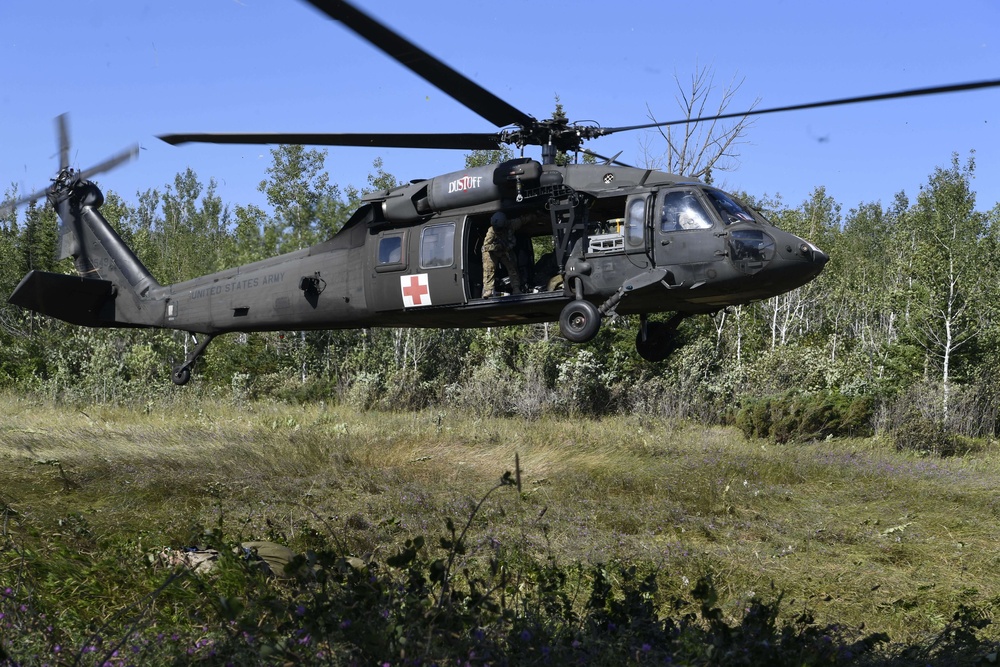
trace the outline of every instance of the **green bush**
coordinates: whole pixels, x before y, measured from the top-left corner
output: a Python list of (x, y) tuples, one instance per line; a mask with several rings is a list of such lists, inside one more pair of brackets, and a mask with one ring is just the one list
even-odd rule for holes
[(483, 417), (510, 416), (516, 414), (516, 399), (521, 392), (522, 382), (518, 375), (501, 360), (495, 357), (488, 357), (460, 381), (449, 385), (445, 391), (445, 405)]
[(945, 456), (955, 455), (958, 451), (959, 440), (956, 435), (949, 432), (945, 426), (939, 421), (926, 417), (918, 409), (910, 409), (904, 413), (895, 425), (892, 431), (892, 436), (897, 450), (911, 450)]
[(871, 435), (874, 399), (867, 396), (847, 396), (838, 392), (827, 391), (808, 394), (790, 393), (758, 399), (750, 402), (739, 409), (734, 419), (736, 426), (749, 438), (765, 438), (781, 443), (792, 441), (804, 441), (835, 437), (861, 437)]

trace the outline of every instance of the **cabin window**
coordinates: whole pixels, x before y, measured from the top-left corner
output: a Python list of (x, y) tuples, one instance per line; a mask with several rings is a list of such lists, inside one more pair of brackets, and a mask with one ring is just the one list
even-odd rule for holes
[(712, 227), (711, 221), (695, 194), (691, 191), (671, 191), (664, 194), (661, 209), (661, 231), (668, 232), (681, 230), (706, 229)]
[(425, 269), (453, 266), (454, 261), (454, 248), (455, 222), (431, 225), (422, 229), (420, 247), (420, 268)]
[(398, 264), (402, 262), (402, 235), (385, 236), (379, 240), (378, 251), (378, 265), (391, 264)]
[(632, 247), (642, 246), (644, 243), (644, 229), (646, 205), (646, 198), (639, 198), (630, 202), (628, 206), (626, 226), (625, 232), (627, 244)]

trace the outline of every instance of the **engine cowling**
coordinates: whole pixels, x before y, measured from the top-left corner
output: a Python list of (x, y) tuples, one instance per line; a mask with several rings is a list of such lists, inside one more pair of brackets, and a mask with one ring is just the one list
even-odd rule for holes
[(542, 174), (541, 163), (529, 158), (520, 158), (499, 164), (471, 168), (412, 183), (384, 194), (381, 207), (385, 221), (392, 223), (406, 223), (417, 222), (428, 215), (515, 197), (520, 183), (522, 187), (536, 187)]

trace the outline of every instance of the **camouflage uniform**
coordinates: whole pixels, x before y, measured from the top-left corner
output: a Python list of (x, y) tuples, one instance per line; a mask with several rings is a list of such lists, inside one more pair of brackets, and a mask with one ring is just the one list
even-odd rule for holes
[(521, 293), (521, 282), (514, 253), (515, 243), (515, 232), (523, 224), (522, 220), (517, 218), (510, 220), (502, 213), (498, 211), (491, 219), (491, 225), (484, 239), (482, 251), (483, 275), (483, 298), (490, 298), (494, 293), (494, 287), (496, 276), (496, 269), (498, 262), (506, 269), (510, 278), (511, 289), (513, 293)]

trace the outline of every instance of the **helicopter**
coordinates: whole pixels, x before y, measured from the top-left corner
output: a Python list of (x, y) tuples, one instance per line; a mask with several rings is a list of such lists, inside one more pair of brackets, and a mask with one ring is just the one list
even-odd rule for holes
[[(16, 200), (9, 207), (46, 197), (60, 217), (57, 258), (72, 258), (78, 276), (39, 271), (28, 272), (9, 298), (9, 303), (80, 326), (162, 328), (187, 332), (195, 343), (182, 362), (172, 368), (171, 380), (179, 386), (189, 382), (195, 364), (215, 337), (232, 332), (389, 327), (487, 327), (558, 321), (562, 336), (575, 344), (593, 340), (605, 320), (616, 315), (637, 315), (636, 351), (650, 362), (665, 360), (678, 346), (677, 328), (685, 318), (769, 298), (804, 285), (820, 274), (830, 257), (811, 242), (780, 229), (736, 197), (700, 180), (620, 163), (582, 148), (585, 141), (614, 133), (693, 122), (1000, 86), (1000, 80), (918, 89), (694, 119), (609, 128), (571, 123), (560, 117), (539, 120), (504, 101), (344, 0), (307, 0), (317, 8), (499, 128), (495, 133), (228, 134), (210, 133), (160, 135), (165, 143), (280, 144), (493, 150), (506, 146), (540, 146), (542, 159), (521, 156), (501, 163), (469, 168), (366, 194), (342, 228), (327, 240), (307, 248), (174, 284), (161, 285), (100, 214), (104, 196), (90, 178), (137, 157), (136, 145), (87, 170), (71, 169), (65, 115), (57, 119), (61, 169), (48, 188)], [(501, 283), (484, 285), (484, 242), (494, 222), (517, 221), (517, 267), (499, 267)], [(594, 156), (593, 163), (558, 164), (557, 154), (582, 153)], [(652, 321), (650, 314), (673, 312), (667, 322)], [(533, 239), (547, 250), (535, 257)]]

